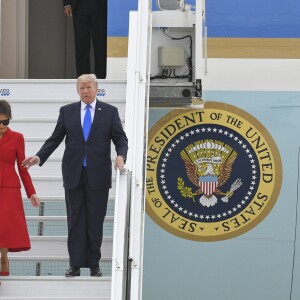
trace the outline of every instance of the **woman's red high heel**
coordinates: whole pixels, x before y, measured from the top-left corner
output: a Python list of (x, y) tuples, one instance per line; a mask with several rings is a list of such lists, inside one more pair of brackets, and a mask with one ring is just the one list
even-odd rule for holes
[(2, 271), (0, 272), (0, 276), (9, 276), (9, 262), (7, 263), (8, 267), (8, 271)]

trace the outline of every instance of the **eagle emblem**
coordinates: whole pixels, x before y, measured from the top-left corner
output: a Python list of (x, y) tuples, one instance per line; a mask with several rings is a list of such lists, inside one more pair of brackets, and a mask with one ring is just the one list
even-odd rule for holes
[(180, 176), (177, 181), (177, 188), (183, 197), (190, 198), (195, 202), (195, 196), (200, 196), (199, 201), (200, 204), (206, 207), (213, 207), (218, 201), (217, 196), (223, 196), (220, 200), (226, 203), (236, 190), (242, 185), (242, 181), (239, 178), (234, 181), (229, 191), (225, 192), (221, 190), (222, 186), (227, 182), (231, 175), (232, 170), (237, 154), (231, 147), (223, 142), (216, 140), (200, 140), (189, 145), (180, 152), (181, 158), (183, 159), (187, 176), (190, 181), (197, 189), (193, 193), (192, 188), (185, 186), (183, 179)]

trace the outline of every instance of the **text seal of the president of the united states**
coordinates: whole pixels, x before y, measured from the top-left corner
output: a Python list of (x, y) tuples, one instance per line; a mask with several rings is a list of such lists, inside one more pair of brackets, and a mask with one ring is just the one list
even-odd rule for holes
[(251, 229), (264, 219), (271, 210), (277, 200), (280, 190), (282, 178), (282, 168), (280, 156), (275, 142), (264, 126), (250, 114), (234, 106), (216, 102), (206, 102), (204, 110), (192, 109), (176, 109), (163, 116), (149, 131), (147, 158), (146, 198), (146, 208), (147, 212), (155, 222), (170, 233), (187, 239), (199, 241), (212, 241), (228, 239), (239, 235)]

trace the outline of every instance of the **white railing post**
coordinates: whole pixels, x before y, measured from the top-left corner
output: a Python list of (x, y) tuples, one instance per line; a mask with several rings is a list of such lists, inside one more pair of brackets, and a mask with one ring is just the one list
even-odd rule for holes
[(127, 259), (128, 237), (128, 230), (127, 226), (128, 220), (128, 203), (130, 195), (129, 185), (128, 178), (129, 174), (128, 170), (124, 168), (121, 174), (117, 168), (116, 184), (115, 203), (113, 245), (112, 262), (112, 272), (111, 295), (111, 299), (117, 300), (121, 300), (125, 299), (126, 287)]

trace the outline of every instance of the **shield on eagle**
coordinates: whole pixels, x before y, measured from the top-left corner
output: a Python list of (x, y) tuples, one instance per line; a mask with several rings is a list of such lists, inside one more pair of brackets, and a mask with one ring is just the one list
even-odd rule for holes
[(215, 191), (218, 185), (218, 177), (216, 176), (212, 176), (209, 175), (205, 176), (200, 176), (199, 179), (199, 186), (205, 195), (209, 196), (213, 194)]

